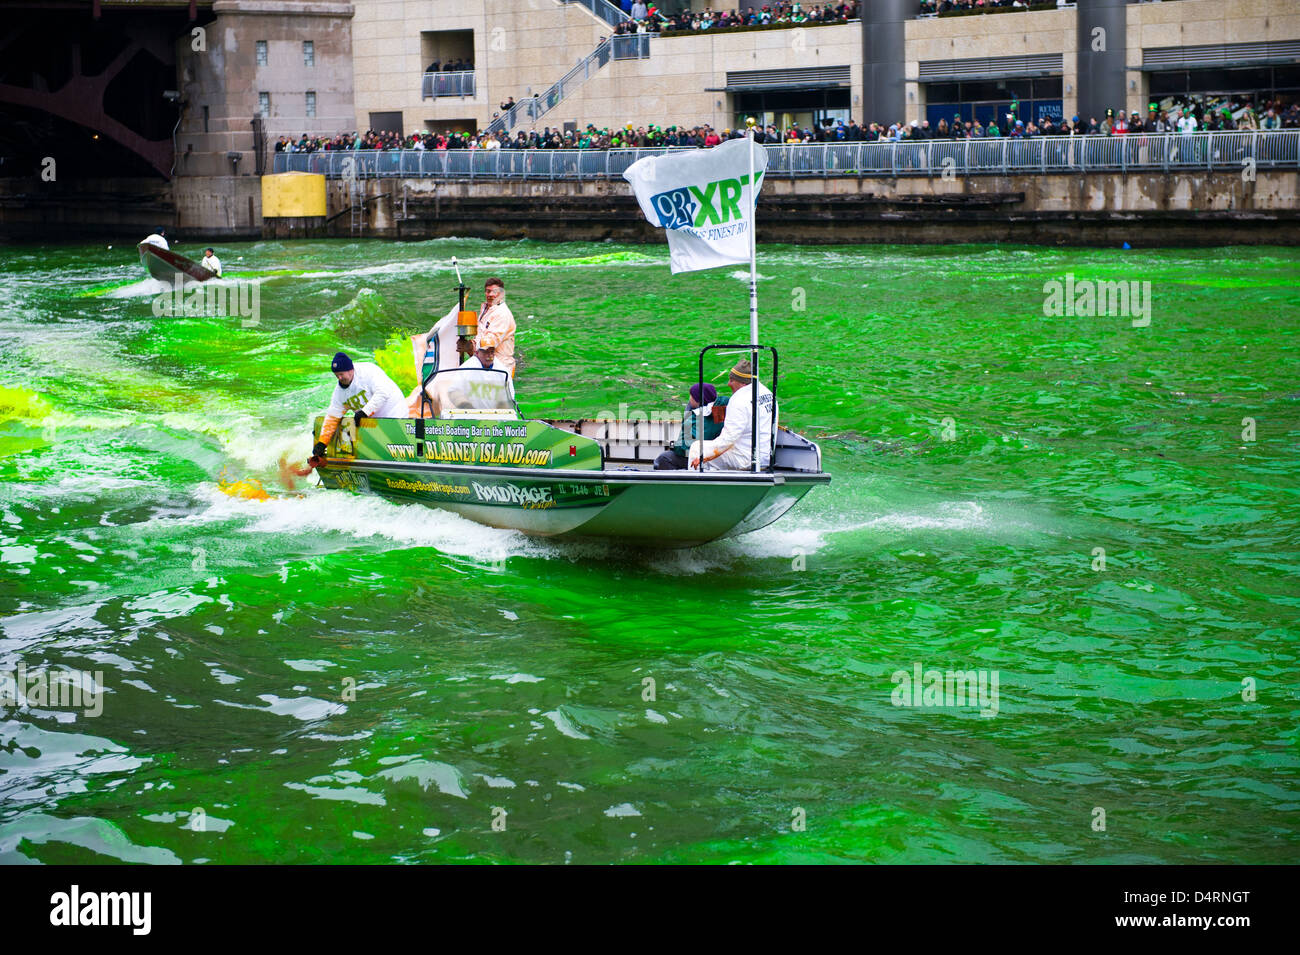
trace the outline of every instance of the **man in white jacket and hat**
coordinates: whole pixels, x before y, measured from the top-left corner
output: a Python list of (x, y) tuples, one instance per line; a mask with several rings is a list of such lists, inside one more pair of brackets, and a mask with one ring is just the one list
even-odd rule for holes
[(336, 433), (342, 417), (349, 413), (353, 414), (356, 423), (359, 427), (363, 419), (369, 417), (408, 418), (407, 402), (398, 386), (374, 363), (366, 362), (354, 363), (344, 352), (338, 352), (330, 364), (338, 383), (332, 394), (318, 441), (313, 448), (313, 458), (320, 459), (325, 455), (327, 445)]
[[(758, 460), (760, 469), (770, 466), (773, 435), (778, 423), (778, 409), (772, 392), (756, 378), (750, 361), (742, 360), (730, 371), (729, 384), (733, 394), (727, 405), (724, 428), (716, 439), (693, 443), (689, 457), (689, 468), (700, 468), (702, 462), (706, 469), (751, 470), (751, 448), (756, 424)], [(757, 422), (754, 421), (754, 389), (757, 389)]]

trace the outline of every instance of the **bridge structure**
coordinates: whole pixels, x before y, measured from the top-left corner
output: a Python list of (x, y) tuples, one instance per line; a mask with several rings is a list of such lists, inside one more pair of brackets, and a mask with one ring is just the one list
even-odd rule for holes
[(213, 21), (212, 0), (9, 0), (0, 19), (0, 171), (9, 175), (39, 173), (46, 160), (53, 157), (61, 174), (171, 176), (174, 165), (173, 133), (182, 112), (176, 78), (177, 44), (189, 38), (191, 29)]

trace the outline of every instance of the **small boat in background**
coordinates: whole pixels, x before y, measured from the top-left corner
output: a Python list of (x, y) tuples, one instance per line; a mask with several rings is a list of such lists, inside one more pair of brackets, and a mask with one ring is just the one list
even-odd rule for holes
[(142, 242), (137, 245), (141, 263), (152, 277), (170, 285), (174, 283), (177, 274), (183, 275), (182, 283), (202, 282), (217, 277), (216, 273), (204, 267), (198, 263), (175, 252), (149, 242)]

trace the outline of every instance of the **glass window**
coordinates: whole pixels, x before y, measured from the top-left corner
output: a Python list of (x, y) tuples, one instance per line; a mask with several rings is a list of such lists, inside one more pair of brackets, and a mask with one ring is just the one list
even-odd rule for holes
[(265, 117), (269, 116), (270, 112), (270, 96), (269, 92), (258, 92), (258, 108), (259, 114)]
[(931, 83), (926, 85), (926, 97), (928, 102), (935, 103), (957, 103), (961, 98), (960, 83)]
[(305, 110), (307, 118), (312, 118), (316, 117), (316, 93), (313, 91), (307, 91), (305, 94)]
[(303, 51), (304, 65), (307, 67), (314, 67), (314, 41), (303, 41)]
[(1150, 93), (1154, 98), (1164, 95), (1183, 94), (1188, 90), (1188, 74), (1184, 71), (1170, 71), (1168, 72), (1154, 72), (1149, 75), (1149, 87)]
[(268, 65), (268, 45), (266, 40), (258, 40), (255, 45), (256, 51), (256, 63), (259, 67)]
[(1052, 77), (1037, 78), (1032, 81), (1033, 98), (1040, 99), (1058, 98), (1062, 96), (1062, 77)]
[(434, 404), (433, 417), (452, 417), (469, 412), (471, 417), (485, 412), (514, 414), (515, 410), (513, 389), (508, 375), (504, 371), (460, 368), (440, 371), (426, 389)]

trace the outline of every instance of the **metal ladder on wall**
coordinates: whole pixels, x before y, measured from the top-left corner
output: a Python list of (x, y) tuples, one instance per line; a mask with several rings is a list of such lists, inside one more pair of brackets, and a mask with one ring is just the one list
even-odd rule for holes
[(355, 237), (359, 237), (363, 235), (365, 227), (365, 199), (364, 176), (359, 169), (356, 174), (348, 180), (350, 212), (350, 234)]

